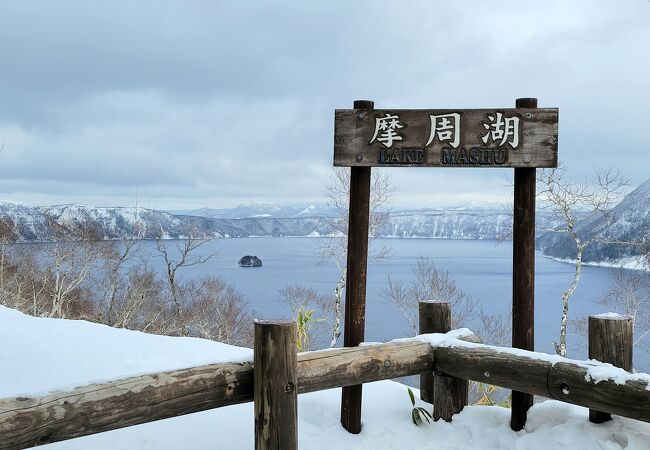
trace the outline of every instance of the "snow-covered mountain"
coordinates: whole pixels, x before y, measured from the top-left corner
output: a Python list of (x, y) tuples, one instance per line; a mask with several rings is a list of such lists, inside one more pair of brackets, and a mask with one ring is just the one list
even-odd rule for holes
[[(141, 208), (93, 207), (78, 205), (62, 205), (47, 207), (33, 207), (18, 203), (0, 202), (0, 234), (17, 241), (42, 241), (51, 239), (54, 231), (53, 224), (64, 224), (66, 229), (94, 229), (99, 236), (110, 239), (128, 238), (139, 235), (150, 239), (161, 235), (166, 238), (182, 238), (192, 233), (220, 238), (262, 236), (282, 237), (287, 236), (323, 236), (336, 234), (337, 217), (332, 210), (318, 205), (286, 206), (270, 203), (243, 204), (231, 209), (200, 209), (173, 213)], [(380, 233), (381, 237), (414, 238), (477, 239), (493, 240), (510, 235), (512, 216), (507, 210), (493, 206), (421, 209), (389, 212)], [(599, 216), (585, 222), (579, 230), (583, 237), (597, 235), (611, 239), (628, 241), (650, 236), (650, 179), (631, 193), (611, 211), (612, 225)], [(589, 248), (584, 256), (585, 262), (611, 262), (639, 254), (639, 248), (597, 244)], [(545, 233), (538, 237), (538, 245), (548, 256), (570, 259), (576, 255), (572, 243), (566, 236), (555, 233)], [(539, 227), (548, 227), (548, 214), (538, 211), (537, 220)]]
[[(607, 216), (595, 216), (581, 223), (576, 229), (583, 242), (596, 236), (606, 241), (633, 242), (645, 239), (650, 246), (650, 191), (650, 178), (625, 197), (622, 201), (609, 211)], [(584, 262), (591, 263), (595, 262), (616, 264), (620, 261), (640, 255), (642, 248), (617, 244), (596, 242), (586, 248), (583, 258)], [(549, 256), (564, 259), (574, 259), (576, 255), (575, 245), (567, 235), (549, 232), (542, 235), (538, 240), (538, 246)]]
[[(3, 223), (2, 232), (13, 241), (45, 241), (53, 239), (56, 233), (67, 230), (84, 231), (90, 230), (99, 237), (107, 239), (120, 239), (138, 236), (149, 239), (162, 235), (167, 238), (181, 238), (186, 236), (192, 231), (187, 222), (169, 213), (143, 208), (121, 207), (92, 207), (75, 204), (50, 206), (46, 207), (40, 206), (35, 207), (13, 202), (0, 202), (0, 219)], [(218, 233), (214, 235), (220, 237)]]
[[(181, 238), (191, 233), (217, 237), (284, 236), (323, 236), (335, 234), (337, 218), (330, 210), (312, 205), (301, 208), (286, 207), (272, 208), (281, 216), (285, 214), (289, 217), (273, 217), (267, 209), (238, 207), (231, 210), (222, 210), (218, 215), (213, 211), (194, 210), (189, 214), (176, 214), (148, 209), (112, 207), (103, 208), (78, 205), (63, 205), (48, 207), (33, 207), (4, 201), (0, 206), (0, 218), (9, 224), (14, 234), (12, 238), (19, 241), (40, 241), (52, 239), (53, 223), (63, 224), (68, 229), (94, 229), (99, 236), (109, 239), (129, 238), (140, 234), (145, 238), (154, 238), (160, 235), (167, 238)], [(380, 233), (382, 237), (416, 238), (487, 239), (495, 239), (508, 233), (511, 219), (506, 211), (486, 208), (451, 208), (447, 209), (425, 209), (389, 213), (385, 224)]]
[(336, 212), (331, 209), (324, 206), (311, 204), (306, 206), (291, 206), (281, 205), (277, 203), (259, 202), (241, 204), (231, 209), (223, 209), (203, 208), (191, 210), (169, 211), (170, 213), (178, 215), (194, 216), (227, 219), (260, 218), (288, 218), (311, 217), (321, 217), (336, 218)]
[(504, 236), (508, 236), (512, 227), (512, 217), (508, 211), (503, 209), (458, 207), (460, 208), (441, 208), (391, 212), (388, 216), (385, 224), (380, 231), (380, 235), (386, 237), (414, 238), (480, 239), (494, 240)]

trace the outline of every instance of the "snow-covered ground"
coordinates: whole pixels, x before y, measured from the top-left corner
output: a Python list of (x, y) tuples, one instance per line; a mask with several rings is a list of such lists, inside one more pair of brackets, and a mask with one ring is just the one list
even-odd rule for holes
[[(404, 385), (385, 381), (364, 385), (363, 428), (361, 435), (349, 435), (339, 425), (340, 393), (338, 389), (302, 395), (299, 399), (299, 443), (301, 449), (368, 449), (377, 450), (400, 449), (585, 449), (650, 449), (650, 424), (617, 417), (610, 423), (595, 425), (587, 421), (587, 409), (548, 400), (532, 407), (525, 430), (515, 433), (509, 429), (509, 410), (497, 407), (469, 406), (450, 423), (441, 422), (417, 427), (410, 420), (410, 402)], [(223, 361), (237, 361), (251, 359), (251, 350), (199, 339), (163, 337), (116, 329), (81, 321), (34, 318), (0, 306), (0, 397), (29, 395), (132, 375)], [(50, 445), (54, 449), (253, 449), (253, 411), (249, 403), (118, 430)]]

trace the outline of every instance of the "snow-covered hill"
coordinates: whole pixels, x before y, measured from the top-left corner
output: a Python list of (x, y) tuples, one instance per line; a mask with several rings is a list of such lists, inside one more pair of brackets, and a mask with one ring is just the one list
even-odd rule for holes
[[(18, 241), (50, 241), (54, 232), (53, 223), (60, 223), (73, 228), (87, 227), (96, 231), (99, 236), (110, 239), (130, 238), (139, 235), (150, 239), (161, 235), (166, 238), (182, 238), (190, 234), (213, 236), (218, 238), (263, 236), (284, 237), (325, 236), (335, 234), (337, 218), (332, 210), (317, 205), (287, 206), (271, 203), (243, 204), (231, 209), (203, 209), (173, 213), (141, 208), (95, 207), (76, 205), (63, 205), (48, 207), (33, 207), (16, 203), (0, 202), (0, 229), (0, 233)], [(415, 238), (474, 239), (494, 240), (510, 235), (512, 216), (506, 209), (492, 206), (473, 206), (468, 207), (419, 209), (389, 212), (380, 233), (380, 237)], [(596, 235), (610, 239), (628, 241), (650, 236), (650, 179), (631, 193), (611, 211), (612, 225), (599, 216), (583, 223), (579, 231), (584, 238)], [(612, 264), (639, 254), (639, 248), (597, 244), (587, 249), (584, 258), (585, 262)], [(538, 246), (546, 254), (557, 259), (570, 259), (575, 256), (575, 249), (567, 236), (555, 233), (545, 233), (538, 238)], [(549, 217), (543, 210), (537, 212), (537, 222), (540, 228), (548, 227)]]
[[(650, 246), (650, 178), (628, 195), (608, 213), (607, 217), (597, 216), (583, 222), (576, 229), (582, 241), (595, 237), (611, 242), (617, 241), (628, 242), (640, 241), (645, 238)], [(587, 263), (607, 263), (615, 265), (620, 261), (632, 260), (640, 254), (641, 250), (637, 247), (597, 242), (586, 248), (583, 259)], [(538, 240), (538, 246), (549, 256), (561, 259), (574, 259), (576, 254), (575, 245), (569, 237), (563, 234), (549, 232), (542, 235)]]
[[(160, 234), (168, 238), (182, 238), (192, 232), (218, 237), (283, 236), (323, 236), (335, 233), (336, 218), (331, 211), (312, 205), (301, 208), (292, 208), (292, 217), (272, 217), (268, 209), (247, 210), (248, 217), (241, 208), (221, 212), (194, 210), (195, 214), (179, 214), (140, 208), (109, 207), (105, 208), (76, 205), (66, 205), (47, 207), (32, 207), (16, 203), (2, 202), (0, 206), (0, 218), (8, 223), (19, 241), (50, 240), (53, 232), (52, 221), (71, 227), (85, 227), (97, 230), (100, 236), (110, 239), (126, 238), (136, 236), (140, 230), (144, 238), (154, 238)], [(508, 231), (511, 219), (507, 211), (487, 208), (450, 208), (446, 209), (427, 209), (395, 212), (388, 214), (387, 221), (380, 234), (384, 237), (471, 239), (496, 239)], [(278, 214), (283, 215), (289, 212), (286, 208), (277, 208)]]
[(196, 216), (212, 218), (231, 219), (254, 218), (293, 218), (308, 217), (335, 218), (337, 215), (335, 211), (325, 206), (311, 204), (304, 206), (287, 206), (276, 203), (260, 202), (245, 203), (229, 209), (223, 209), (203, 208), (191, 210), (169, 211), (170, 213), (178, 215)]
[(492, 240), (508, 235), (512, 227), (512, 217), (506, 209), (460, 207), (454, 208), (425, 209), (408, 211), (399, 211), (389, 214), (386, 223), (379, 234), (385, 237), (418, 238), (476, 239), (485, 239)]
[[(40, 206), (34, 207), (12, 202), (0, 202), (0, 219), (5, 223), (4, 232), (9, 233), (11, 238), (20, 241), (45, 241), (50, 240), (58, 233), (66, 233), (65, 229), (80, 231), (91, 230), (100, 237), (107, 239), (131, 238), (138, 236), (145, 238), (154, 238), (159, 235), (169, 238), (181, 238), (188, 235), (192, 229), (187, 222), (169, 213), (143, 208), (119, 207), (93, 207), (74, 204), (50, 206), (46, 207)], [(217, 231), (214, 236), (222, 237)], [(64, 225), (64, 229), (57, 225)]]
[[(588, 411), (584, 408), (552, 401), (535, 404), (529, 412), (526, 429), (515, 433), (509, 428), (510, 410), (494, 406), (468, 406), (449, 423), (442, 421), (417, 427), (411, 421), (411, 405), (405, 386), (391, 381), (364, 384), (363, 429), (360, 435), (349, 434), (340, 426), (340, 390), (336, 389), (300, 395), (298, 402), (299, 447), (304, 450), (343, 450), (452, 449), (456, 450), (513, 449), (544, 450), (566, 448), (574, 450), (609, 449), (650, 450), (650, 424), (615, 417), (611, 423), (593, 424), (588, 421)], [(218, 362), (248, 360), (252, 358), (252, 350), (194, 338), (156, 336), (79, 321), (30, 317), (0, 306), (0, 341), (12, 344), (0, 346), (0, 398), (27, 397), (87, 384), (123, 378), (128, 376)], [(121, 429), (48, 445), (53, 449), (133, 450), (138, 449), (174, 450), (214, 449), (245, 450), (253, 448), (253, 404), (247, 403)], [(420, 402), (420, 406), (430, 409), (430, 405)]]

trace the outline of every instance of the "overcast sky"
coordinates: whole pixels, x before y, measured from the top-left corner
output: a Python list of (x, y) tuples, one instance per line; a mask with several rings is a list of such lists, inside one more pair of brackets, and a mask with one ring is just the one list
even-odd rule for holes
[[(595, 167), (619, 167), (635, 186), (649, 177), (650, 81), (650, 4), (649, 0), (603, 1), (342, 1), (53, 1), (3, 0), (0, 4), (0, 144), (0, 198), (33, 204), (80, 203), (95, 205), (135, 205), (137, 195), (140, 206), (160, 208), (226, 207), (249, 201), (274, 201), (294, 204), (323, 201), (323, 187), (332, 169), (334, 108), (350, 108), (354, 99), (372, 99), (378, 108), (453, 108), (512, 107), (516, 97), (539, 97), (539, 107), (560, 107), (559, 154), (575, 178), (588, 177)], [(442, 169), (404, 168), (390, 170), (398, 187), (394, 206), (419, 207), (503, 201), (509, 193), (507, 169)]]

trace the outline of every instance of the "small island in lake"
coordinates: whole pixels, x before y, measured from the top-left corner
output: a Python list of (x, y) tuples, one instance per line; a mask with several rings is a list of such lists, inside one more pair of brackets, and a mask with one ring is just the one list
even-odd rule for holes
[(241, 258), (238, 263), (239, 268), (240, 267), (261, 267), (262, 263), (261, 259), (256, 256), (246, 255)]

